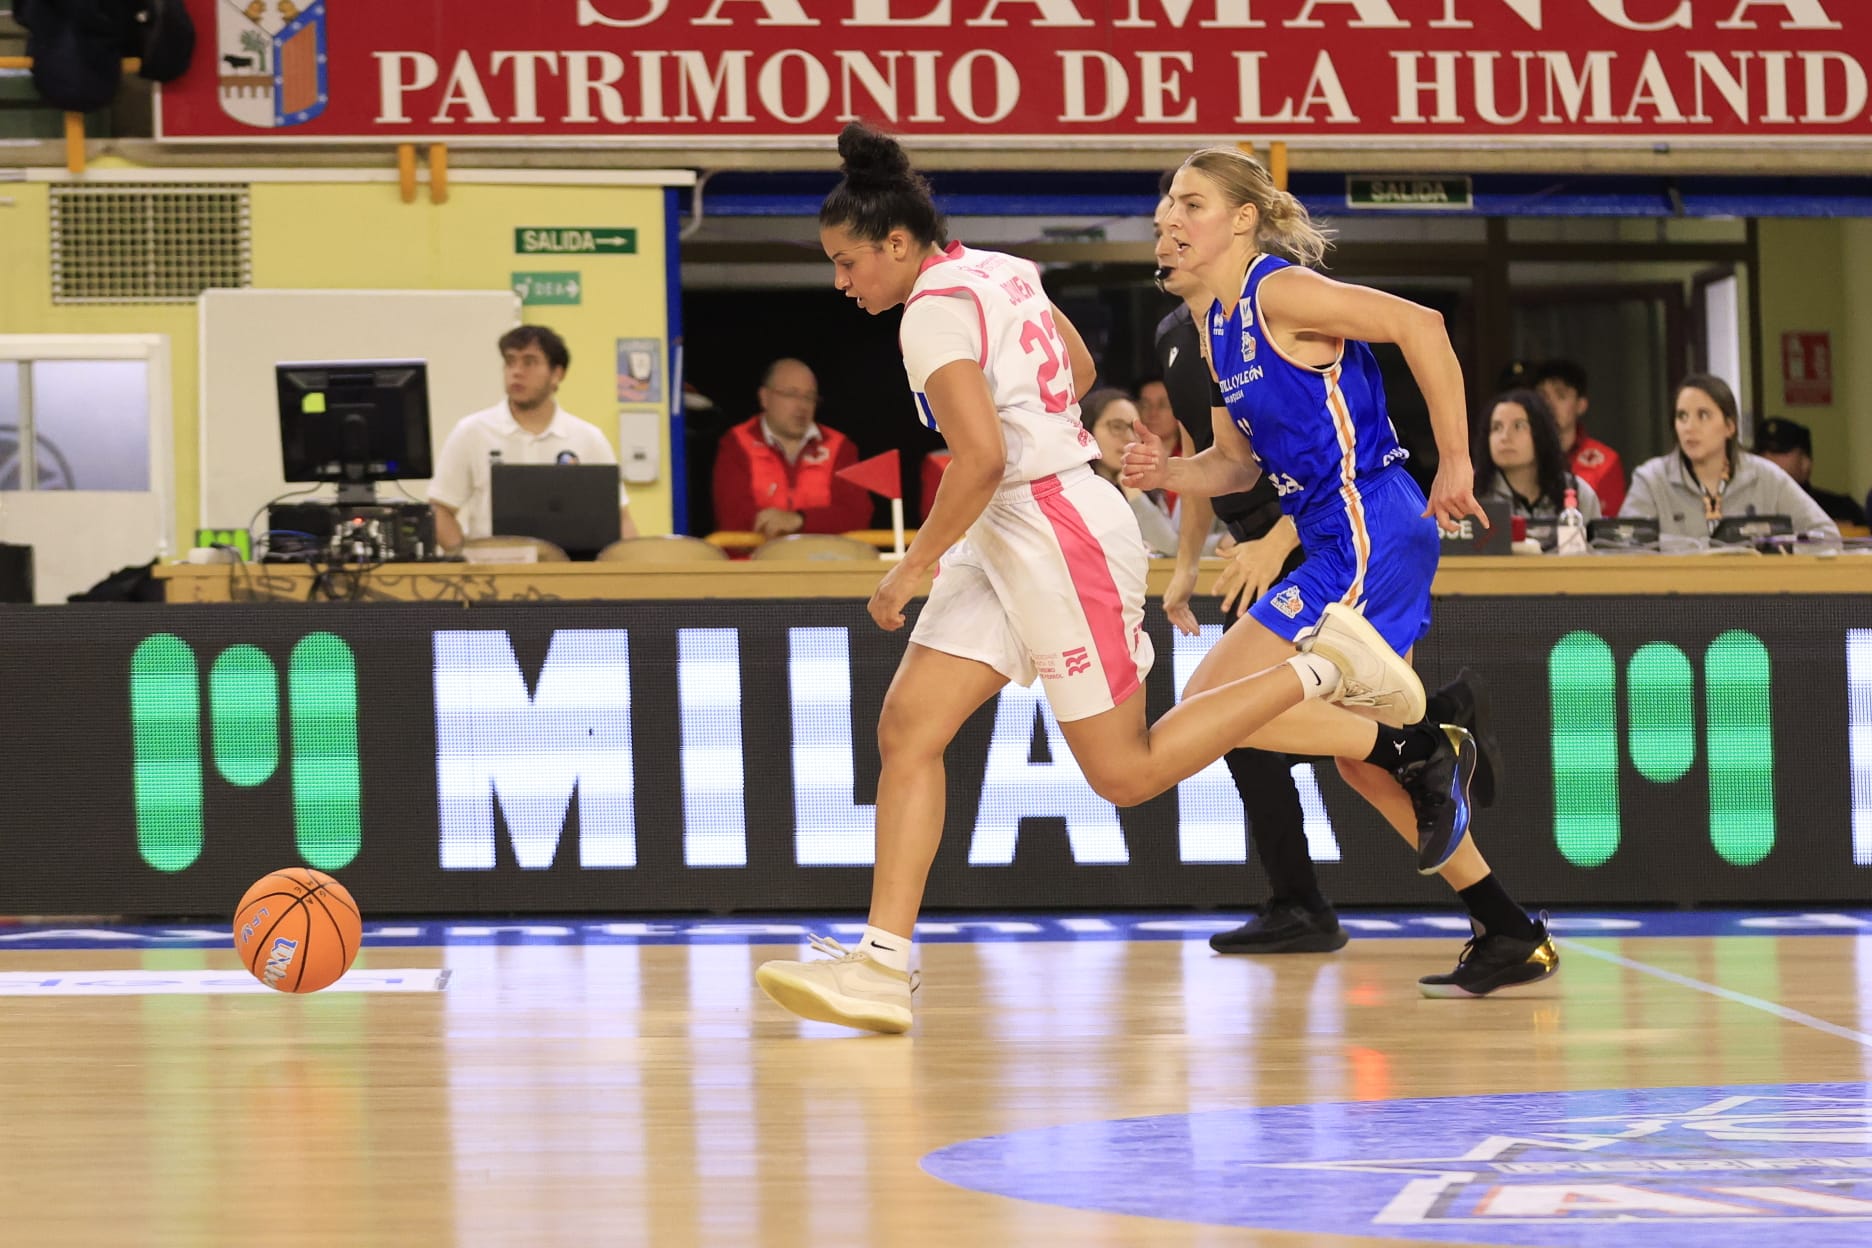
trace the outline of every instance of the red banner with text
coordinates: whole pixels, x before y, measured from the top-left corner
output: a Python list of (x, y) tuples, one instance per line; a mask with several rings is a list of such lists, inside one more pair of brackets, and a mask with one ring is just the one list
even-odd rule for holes
[(425, 0), (187, 0), (201, 36), (194, 66), (159, 94), (158, 136), (169, 141), (563, 142), (676, 147), (821, 147), (845, 120), (870, 120), (930, 146), (987, 147), (1182, 143), (1215, 136), (1363, 145), (1384, 141), (1786, 144), (1872, 141), (1867, 78), (1872, 59), (1872, 0)]

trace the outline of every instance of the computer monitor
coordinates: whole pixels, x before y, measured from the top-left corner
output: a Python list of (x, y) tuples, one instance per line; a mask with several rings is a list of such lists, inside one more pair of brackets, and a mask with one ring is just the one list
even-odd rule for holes
[(427, 478), (432, 474), (425, 361), (416, 360), (289, 362), (276, 364), (284, 479), (289, 482), (337, 482), (340, 502), (374, 502), (374, 481)]
[(493, 535), (531, 537), (555, 543), (572, 559), (590, 559), (621, 536), (619, 472), (617, 464), (561, 464), (517, 465), (501, 464), (491, 467), (491, 518)]

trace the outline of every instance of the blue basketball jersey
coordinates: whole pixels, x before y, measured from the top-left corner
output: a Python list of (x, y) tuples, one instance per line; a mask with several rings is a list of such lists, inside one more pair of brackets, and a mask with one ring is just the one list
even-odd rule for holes
[(1250, 264), (1236, 308), (1226, 315), (1218, 301), (1208, 315), (1211, 354), (1229, 415), (1246, 436), (1280, 497), (1282, 510), (1296, 518), (1355, 507), (1361, 482), (1408, 458), (1389, 419), (1379, 368), (1368, 344), (1345, 339), (1337, 363), (1316, 368), (1290, 360), (1263, 330), (1257, 296), (1261, 282), (1291, 262), (1263, 254)]

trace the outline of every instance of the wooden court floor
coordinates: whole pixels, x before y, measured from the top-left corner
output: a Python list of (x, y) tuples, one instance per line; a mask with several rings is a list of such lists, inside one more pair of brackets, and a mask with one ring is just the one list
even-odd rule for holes
[[(0, 1243), (12, 1245), (881, 1245), (1335, 1245), (1395, 1243), (1622, 1244), (1617, 1200), (1664, 1221), (1642, 1242), (1719, 1248), (1738, 1227), (1785, 1245), (1872, 1243), (1872, 1120), (1863, 1097), (1804, 1093), (1814, 1085), (1864, 1085), (1872, 1055), (1872, 936), (1569, 938), (1561, 975), (1531, 996), (1459, 1002), (1421, 1000), (1413, 981), (1454, 961), (1456, 939), (1356, 940), (1340, 954), (1251, 960), (1213, 956), (1202, 939), (923, 943), (918, 1026), (909, 1038), (862, 1036), (791, 1019), (752, 987), (756, 963), (800, 950), (790, 944), (368, 946), (352, 975), (406, 974), (439, 991), (329, 992), (307, 997), (184, 991), (0, 999)], [(1384, 1158), (1531, 1155), (1487, 1143), (1538, 1124), (1621, 1142), (1540, 1154), (1577, 1179), (1570, 1157), (1630, 1156), (1627, 1136), (1682, 1162), (1685, 1145), (1653, 1117), (1756, 1138), (1767, 1101), (1677, 1090), (1792, 1085), (1793, 1104), (1825, 1129), (1768, 1132), (1765, 1156), (1827, 1154), (1833, 1175), (1808, 1182), (1767, 1161), (1743, 1183), (1732, 1174), (1599, 1173), (1585, 1196), (1545, 1186), (1471, 1201), (1475, 1180), (1454, 1184)], [(10, 950), (0, 954), (0, 978), (109, 987), (110, 972), (239, 973), (231, 949)], [(1671, 1104), (1614, 1099), (1609, 1118), (1510, 1094), (1653, 1088)], [(1347, 1195), (1375, 1185), (1387, 1222)], [(1274, 1212), (1287, 1230), (1239, 1224)], [(1409, 1220), (1434, 1205), (1457, 1220)]]

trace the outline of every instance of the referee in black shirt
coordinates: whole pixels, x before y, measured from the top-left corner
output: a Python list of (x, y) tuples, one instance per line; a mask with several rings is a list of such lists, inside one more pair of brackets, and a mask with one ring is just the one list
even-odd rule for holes
[[(1238, 929), (1211, 936), (1210, 943), (1218, 952), (1254, 954), (1329, 952), (1342, 948), (1349, 940), (1318, 884), (1304, 834), (1304, 814), (1291, 771), (1291, 756), (1240, 747), (1223, 756), (1244, 805), (1254, 849), (1271, 882), (1271, 898)], [(1250, 491), (1207, 499), (1183, 496), (1177, 570), (1162, 600), (1167, 617), (1184, 633), (1193, 635), (1198, 627), (1189, 607), (1202, 549), (1214, 516), (1222, 518), (1237, 546), (1217, 586), (1227, 626), (1232, 628), (1253, 601), (1305, 558), (1293, 524), (1283, 517), (1270, 477), (1263, 475)], [(1177, 272), (1175, 250), (1162, 236), (1161, 221), (1169, 200), (1164, 198), (1156, 212), (1157, 284), (1183, 302), (1156, 327), (1156, 356), (1163, 378), (1140, 387), (1140, 409), (1147, 425), (1153, 425), (1152, 387), (1163, 386), (1174, 418), (1192, 445), (1179, 453), (1191, 455), (1213, 444), (1211, 408), (1222, 405), (1201, 348), (1199, 324), (1211, 301), (1199, 282)], [(1152, 427), (1152, 432), (1175, 446), (1177, 430)], [(1167, 197), (1171, 173), (1165, 173), (1159, 192)]]

